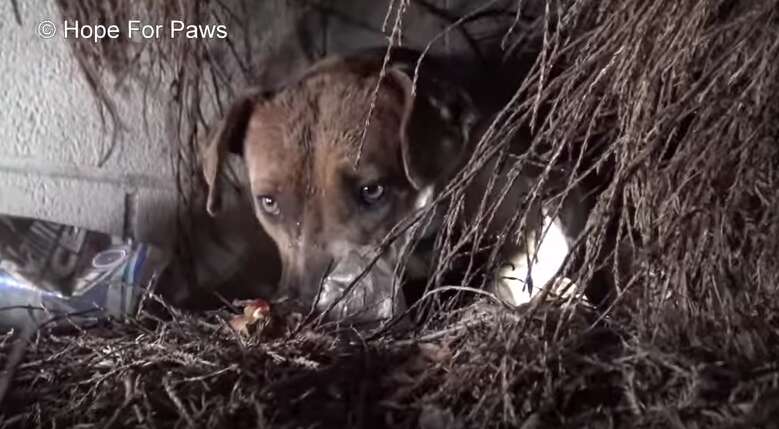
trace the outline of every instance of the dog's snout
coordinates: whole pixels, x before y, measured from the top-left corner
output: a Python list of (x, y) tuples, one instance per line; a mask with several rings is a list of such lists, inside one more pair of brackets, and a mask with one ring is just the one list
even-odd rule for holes
[(333, 264), (333, 258), (325, 252), (320, 250), (318, 246), (302, 245), (289, 246), (286, 252), (282, 252), (282, 273), (279, 286), (279, 292), (286, 297), (298, 300), (302, 304), (308, 306), (316, 299), (316, 292), (323, 280), (327, 275)]

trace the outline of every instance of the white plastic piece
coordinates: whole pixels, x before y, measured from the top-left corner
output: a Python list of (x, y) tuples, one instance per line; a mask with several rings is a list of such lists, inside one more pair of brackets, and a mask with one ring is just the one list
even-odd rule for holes
[[(509, 292), (513, 305), (518, 306), (529, 302), (551, 283), (562, 266), (570, 250), (570, 247), (564, 233), (559, 220), (545, 216), (539, 244), (534, 245), (534, 237), (528, 237), (529, 241), (526, 247), (526, 251), (519, 252), (509, 258), (499, 271), (497, 276), (498, 288)], [(562, 288), (569, 284), (570, 280), (566, 278), (560, 278), (556, 285)], [(529, 274), (532, 281), (532, 287), (527, 281)], [(528, 267), (532, 261), (532, 268), (528, 270)], [(574, 289), (572, 285), (569, 289)]]

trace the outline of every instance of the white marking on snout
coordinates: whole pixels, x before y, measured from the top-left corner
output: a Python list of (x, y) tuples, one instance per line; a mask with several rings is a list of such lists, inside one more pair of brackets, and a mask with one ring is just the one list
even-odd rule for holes
[[(540, 233), (540, 242), (536, 244), (535, 237), (529, 237), (524, 250), (520, 251), (509, 257), (497, 273), (497, 287), (507, 293), (511, 300), (510, 304), (518, 306), (529, 302), (554, 280), (570, 251), (570, 247), (561, 225), (559, 218), (553, 219), (544, 215), (543, 228)], [(555, 290), (565, 288), (570, 293), (575, 290), (575, 285), (568, 286), (571, 282), (566, 278), (562, 278), (555, 282)], [(532, 281), (528, 284), (528, 277)]]

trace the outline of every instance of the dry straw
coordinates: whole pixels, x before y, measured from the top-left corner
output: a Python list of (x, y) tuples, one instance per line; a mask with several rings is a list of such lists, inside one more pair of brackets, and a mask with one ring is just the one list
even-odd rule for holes
[[(569, 275), (584, 285), (600, 264), (613, 273), (621, 251), (633, 254), (634, 274), (620, 280), (614, 301), (599, 312), (575, 303), (544, 302), (524, 312), (512, 312), (483, 299), (454, 312), (433, 311), (416, 336), (337, 339), (330, 326), (306, 327), (275, 340), (242, 340), (224, 328), (223, 313), (191, 316), (162, 305), (164, 318), (145, 311), (137, 320), (115, 322), (87, 331), (39, 333), (30, 340), (24, 359), (15, 368), (11, 390), (0, 408), (0, 426), (17, 427), (89, 424), (120, 427), (308, 426), (461, 427), (774, 427), (779, 418), (779, 315), (777, 311), (779, 208), (779, 2), (774, 0), (547, 1), (541, 15), (522, 24), (539, 30), (540, 50), (532, 69), (481, 144), (469, 167), (475, 168), (523, 127), (532, 129), (533, 149), (528, 156), (512, 162), (569, 167), (570, 181), (591, 183), (597, 197), (587, 236), (582, 238), (583, 264)], [(182, 155), (180, 175), (196, 177), (195, 138), (204, 121), (197, 115), (203, 86), (220, 77), (202, 41), (147, 45), (145, 54), (125, 45), (77, 45), (73, 48), (103, 105), (112, 110), (104, 87), (107, 75), (176, 76), (175, 101), (189, 125), (178, 136)], [(80, 3), (58, 2), (66, 15), (120, 20), (138, 11), (162, 17), (183, 16), (206, 21), (227, 10), (220, 2), (118, 2), (94, 0)], [(478, 224), (465, 237), (445, 234), (439, 242), (445, 256), (478, 245)], [(510, 29), (503, 28), (505, 56), (519, 55), (528, 39), (508, 21)], [(468, 179), (468, 167), (450, 188), (455, 203)], [(0, 338), (0, 357), (11, 354), (11, 336)], [(402, 25), (402, 7), (393, 7), (387, 20)], [(468, 19), (449, 14), (450, 22), (467, 27)], [(431, 309), (447, 309), (449, 301), (438, 300)], [(292, 2), (302, 8), (323, 5)], [(475, 19), (495, 16), (481, 11)], [(520, 16), (511, 8), (503, 16)]]

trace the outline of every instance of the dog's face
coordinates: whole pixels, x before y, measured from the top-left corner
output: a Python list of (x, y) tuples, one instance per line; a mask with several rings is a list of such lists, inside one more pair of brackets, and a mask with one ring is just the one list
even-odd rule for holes
[[(433, 189), (441, 178), (449, 174), (462, 155), (467, 135), (459, 118), (440, 103), (413, 95), (411, 79), (405, 72), (392, 68), (380, 79), (380, 64), (339, 60), (320, 66), (296, 83), (273, 94), (249, 94), (237, 101), (221, 125), (205, 159), (206, 177), (211, 187), (208, 210), (213, 213), (219, 205), (217, 179), (224, 152), (228, 150), (244, 155), (257, 219), (276, 243), (282, 260), (281, 290), (309, 305), (315, 303), (319, 311), (332, 308), (334, 317), (349, 317), (356, 322), (389, 318), (404, 307), (402, 294), (393, 289), (394, 269), (398, 259), (398, 246), (392, 246), (371, 264), (374, 251), (396, 225), (416, 210), (430, 203)], [(359, 276), (361, 280), (342, 298), (345, 291)]]

